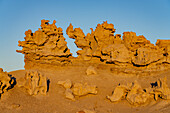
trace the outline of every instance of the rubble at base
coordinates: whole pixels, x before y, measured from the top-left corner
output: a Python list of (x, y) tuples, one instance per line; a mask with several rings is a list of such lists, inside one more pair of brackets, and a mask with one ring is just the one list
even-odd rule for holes
[(112, 102), (116, 102), (122, 100), (120, 99), (125, 99), (131, 104), (136, 106), (145, 104), (150, 103), (148, 102), (152, 100), (150, 99), (154, 99), (156, 101), (159, 99), (157, 98), (166, 99), (164, 100), (170, 99), (170, 90), (167, 85), (166, 80), (168, 78), (164, 77), (166, 78), (159, 79), (157, 82), (153, 83), (156, 85), (145, 89), (143, 89), (137, 81), (136, 81), (132, 83), (127, 85), (128, 86), (122, 85), (120, 85), (116, 87), (112, 95), (111, 96), (107, 96), (107, 100), (108, 99)]
[(95, 94), (96, 96), (97, 92), (97, 86), (93, 85), (88, 85), (87, 83), (81, 84), (83, 83), (74, 83), (72, 84), (70, 80), (66, 79), (68, 80), (62, 81), (58, 81), (58, 85), (62, 85), (66, 90), (65, 89), (65, 94), (66, 98), (70, 99), (74, 101), (75, 100), (75, 96), (79, 96), (78, 97), (87, 95), (88, 94)]

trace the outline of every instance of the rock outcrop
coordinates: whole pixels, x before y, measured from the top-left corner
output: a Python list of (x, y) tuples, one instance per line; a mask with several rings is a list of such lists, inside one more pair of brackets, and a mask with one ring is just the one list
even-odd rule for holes
[(155, 99), (156, 102), (159, 99), (157, 98), (165, 99), (167, 99), (165, 100), (170, 99), (170, 90), (168, 86), (167, 85), (167, 79), (166, 77), (161, 79), (160, 79), (156, 82), (155, 83), (151, 83), (152, 86), (148, 88), (143, 89), (140, 84), (136, 81), (132, 83), (127, 85), (128, 86), (122, 85), (120, 85), (116, 87), (112, 95), (111, 96), (107, 96), (107, 97), (110, 101), (115, 102), (122, 100), (120, 99), (125, 99), (131, 104), (136, 106), (146, 104), (153, 99)]
[(123, 38), (124, 44), (131, 53), (132, 54), (131, 58), (132, 56), (132, 63), (136, 66), (146, 66), (154, 62), (156, 62), (162, 59), (163, 59), (163, 54), (160, 48), (151, 44), (149, 40), (146, 39), (143, 35), (139, 36), (136, 36), (136, 33), (132, 32), (124, 32)]
[(37, 71), (33, 72), (28, 72), (24, 75), (26, 76), (17, 80), (17, 86), (20, 87), (24, 87), (29, 94), (32, 95), (37, 95), (39, 93), (45, 95), (46, 95), (47, 91), (47, 84), (48, 86), (47, 82), (47, 78), (38, 72)]
[(165, 58), (164, 62), (166, 62), (170, 64), (170, 40), (157, 40), (156, 44), (160, 49), (161, 47), (161, 49), (163, 52), (163, 54)]
[(93, 85), (88, 85), (87, 83), (81, 84), (83, 83), (73, 83), (73, 85), (71, 81), (67, 79), (68, 80), (62, 81), (58, 81), (58, 84), (63, 86), (65, 89), (65, 94), (66, 98), (70, 99), (74, 101), (75, 101), (75, 96), (82, 97), (80, 96), (84, 96), (88, 94), (97, 94), (97, 86)]
[(84, 34), (82, 29), (78, 28), (73, 29), (73, 25), (71, 23), (66, 31), (67, 34), (70, 38), (75, 39), (75, 43), (80, 50), (77, 51), (78, 57), (73, 58), (71, 53), (66, 44), (67, 44), (63, 35), (62, 28), (58, 27), (54, 24), (56, 23), (55, 19), (51, 25), (48, 20), (41, 20), (41, 28), (34, 33), (30, 30), (25, 32), (26, 38), (25, 36), (25, 41), (19, 41), (19, 46), (23, 47), (22, 51), (21, 49), (16, 51), (25, 54), (25, 64), (29, 67), (33, 67), (30, 65), (49, 64), (55, 64), (61, 65), (66, 64), (85, 65), (81, 62), (87, 61), (93, 64), (111, 64), (115, 66), (129, 68), (141, 68), (145, 67), (145, 69), (156, 70), (164, 70), (170, 67), (170, 40), (158, 40), (156, 45), (153, 44), (142, 35), (137, 36), (135, 32), (124, 32), (122, 38), (120, 34), (114, 34), (116, 30), (113, 24), (108, 24), (107, 21), (103, 22), (102, 24), (98, 24), (94, 31), (91, 27), (91, 32), (86, 35)]
[(60, 64), (64, 64), (70, 62), (68, 58), (68, 57), (72, 55), (66, 44), (67, 44), (64, 37), (63, 36), (62, 28), (58, 27), (55, 25), (56, 21), (54, 20), (52, 24), (51, 23), (50, 25), (48, 20), (41, 20), (41, 28), (40, 28), (34, 33), (33, 34), (31, 30), (29, 30), (25, 32), (26, 38), (25, 36), (25, 41), (19, 41), (18, 47), (19, 46), (24, 48), (21, 50), (17, 50), (17, 52), (23, 53), (25, 56), (25, 62), (29, 61), (37, 63), (47, 63)]
[(120, 37), (122, 35), (118, 35), (114, 36), (115, 29), (113, 24), (108, 24), (107, 21), (102, 24), (98, 24), (94, 32), (92, 28), (91, 29), (91, 35), (89, 32), (85, 37), (85, 35), (81, 29), (79, 28), (75, 28), (74, 30), (72, 24), (67, 28), (66, 32), (70, 38), (71, 38), (75, 39), (75, 43), (77, 46), (78, 47), (82, 49), (82, 50), (77, 51), (77, 53), (79, 56), (81, 58), (85, 60), (91, 60), (92, 57), (101, 58), (101, 56), (105, 53), (102, 53), (102, 49), (107, 47), (112, 44), (116, 43), (121, 43), (122, 41)]
[[(119, 65), (123, 65), (123, 63), (126, 67), (128, 65), (138, 67), (147, 67), (149, 68), (165, 62), (169, 63), (169, 40), (166, 41), (162, 40), (158, 40), (158, 41), (155, 47), (155, 45), (150, 43), (150, 41), (146, 39), (143, 35), (137, 36), (135, 32), (124, 32), (123, 35), (123, 40), (121, 39), (121, 35), (119, 34), (114, 35), (115, 31), (114, 26), (113, 24), (108, 24), (107, 21), (105, 22), (97, 25), (97, 26), (94, 32), (92, 28), (91, 29), (91, 35), (89, 32), (86, 36), (80, 28), (75, 28), (74, 30), (72, 24), (68, 27), (66, 31), (69, 37), (75, 39), (75, 42), (78, 48), (81, 48), (82, 50), (77, 51), (78, 57), (83, 59), (86, 60), (90, 60), (96, 58), (101, 59), (98, 61)], [(153, 66), (147, 66), (151, 64)], [(159, 68), (158, 66), (155, 68)]]
[(150, 91), (151, 94), (154, 94), (154, 97), (156, 101), (159, 97), (163, 99), (170, 99), (170, 89), (167, 84), (167, 78), (166, 77), (164, 78), (159, 79), (157, 82), (154, 83), (157, 83), (156, 86), (153, 87), (153, 90)]
[(4, 69), (0, 68), (0, 96), (7, 91), (8, 91), (8, 89), (12, 88), (12, 85), (13, 87), (15, 80), (14, 82), (14, 78), (13, 80), (12, 78), (7, 72), (3, 72), (3, 70)]

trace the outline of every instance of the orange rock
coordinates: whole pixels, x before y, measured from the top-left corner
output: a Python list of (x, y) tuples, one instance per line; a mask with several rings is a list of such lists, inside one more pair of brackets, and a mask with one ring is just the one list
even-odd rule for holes
[(111, 44), (116, 43), (121, 43), (121, 39), (120, 36), (122, 35), (118, 35), (114, 36), (115, 29), (113, 24), (108, 24), (106, 20), (106, 22), (103, 22), (103, 24), (98, 24), (94, 32), (92, 28), (91, 29), (91, 34), (89, 33), (85, 36), (83, 32), (80, 28), (75, 28), (74, 30), (72, 24), (67, 28), (66, 32), (70, 38), (76, 39), (75, 40), (76, 46), (82, 49), (77, 52), (79, 56), (85, 60), (90, 60), (92, 56), (93, 57), (96, 57), (101, 58), (102, 55), (101, 50), (102, 52), (102, 48), (106, 47)]
[(136, 49), (138, 49), (140, 47), (145, 46), (145, 44), (151, 44), (149, 40), (146, 39), (143, 35), (139, 36), (138, 35), (137, 37), (135, 32), (124, 32), (123, 35), (123, 40), (126, 47), (131, 51), (136, 51)]
[(158, 39), (156, 43), (157, 46), (162, 49), (163, 53), (163, 55), (164, 55), (166, 59), (165, 62), (170, 63), (170, 40), (162, 40)]
[(55, 63), (55, 62), (60, 64), (61, 63), (66, 63), (71, 62), (66, 58), (72, 55), (66, 44), (67, 44), (64, 37), (63, 36), (62, 30), (61, 28), (57, 28), (56, 24), (55, 26), (56, 21), (54, 20), (52, 24), (49, 24), (49, 20), (42, 20), (41, 23), (41, 28), (40, 28), (34, 33), (33, 34), (31, 30), (29, 30), (25, 32), (26, 38), (25, 36), (25, 41), (19, 41), (18, 44), (19, 42), (18, 46), (20, 46), (24, 48), (22, 50), (18, 50), (16, 51), (25, 54), (25, 62), (30, 61), (42, 63), (46, 62), (47, 63)]
[(14, 86), (14, 79), (12, 79), (12, 78), (7, 72), (3, 72), (3, 70), (4, 69), (0, 68), (0, 96), (5, 92), (9, 90), (10, 89), (13, 84)]
[(17, 81), (17, 86), (20, 87), (24, 87), (30, 95), (37, 95), (38, 93), (46, 95), (47, 89), (47, 79), (46, 77), (41, 75), (39, 72), (35, 71), (36, 72), (27, 72), (25, 75), (25, 77), (21, 78), (18, 80)]
[[(123, 40), (121, 39), (121, 35), (119, 34), (114, 35), (116, 30), (113, 24), (108, 24), (107, 21), (103, 22), (102, 24), (98, 24), (95, 30), (91, 28), (91, 33), (84, 34), (82, 29), (78, 28), (73, 28), (73, 24), (70, 24), (66, 31), (67, 34), (70, 38), (75, 39), (75, 43), (80, 50), (77, 51), (78, 56), (77, 58), (73, 58), (71, 53), (63, 36), (62, 28), (55, 26), (56, 21), (54, 20), (52, 24), (49, 24), (49, 20), (41, 20), (41, 27), (33, 34), (31, 30), (25, 31), (25, 41), (19, 41), (18, 45), (24, 48), (21, 50), (17, 50), (17, 52), (25, 54), (25, 60), (26, 67), (33, 67), (30, 65), (45, 64), (58, 64), (56, 65), (75, 64), (81, 61), (87, 61), (90, 63), (107, 63), (112, 64), (118, 66), (125, 66), (136, 67), (140, 68), (143, 67), (155, 69), (167, 69), (169, 65), (170, 61), (170, 40), (157, 40), (156, 46), (146, 39), (143, 35), (137, 36), (135, 32), (123, 32)], [(79, 63), (82, 64), (84, 63)]]

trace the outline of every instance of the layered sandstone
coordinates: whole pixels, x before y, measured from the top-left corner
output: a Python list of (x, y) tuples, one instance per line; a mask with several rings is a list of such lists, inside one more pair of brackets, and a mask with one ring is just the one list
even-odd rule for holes
[(143, 35), (137, 36), (135, 32), (124, 32), (123, 35), (123, 40), (121, 39), (121, 35), (118, 34), (114, 35), (115, 31), (114, 26), (113, 24), (108, 24), (107, 21), (101, 24), (98, 24), (95, 30), (91, 29), (91, 35), (89, 32), (86, 36), (80, 28), (77, 28), (73, 29), (72, 23), (67, 29), (67, 33), (69, 37), (75, 39), (76, 46), (82, 49), (83, 50), (76, 51), (79, 56), (79, 58), (81, 58), (85, 60), (90, 60), (94, 58), (96, 58), (100, 59), (100, 61), (113, 64), (120, 65), (124, 64), (125, 66), (130, 65), (132, 65), (136, 67), (146, 67), (151, 64), (155, 64), (154, 65), (163, 63), (164, 62), (169, 63), (169, 53), (168, 55), (169, 49), (169, 41), (159, 40), (158, 39), (157, 46), (156, 46), (146, 39)]
[(30, 61), (40, 63), (49, 63), (58, 64), (62, 64), (70, 62), (68, 58), (68, 57), (72, 55), (66, 44), (67, 44), (64, 37), (63, 36), (62, 28), (58, 27), (55, 25), (56, 21), (54, 20), (52, 24), (51, 23), (50, 25), (48, 20), (41, 20), (41, 28), (40, 28), (34, 33), (33, 34), (31, 30), (29, 30), (25, 32), (26, 38), (25, 36), (25, 41), (19, 41), (18, 47), (19, 46), (24, 48), (21, 50), (17, 50), (17, 52), (23, 53), (25, 56), (25, 62)]
[(165, 58), (165, 62), (170, 63), (170, 40), (162, 40), (158, 39), (156, 43), (156, 44), (160, 49), (161, 47), (161, 49), (163, 52), (163, 54)]
[[(56, 20), (50, 25), (48, 20), (41, 20), (41, 28), (33, 34), (31, 30), (25, 32), (26, 38), (25, 36), (25, 41), (19, 41), (19, 46), (24, 48), (18, 52), (25, 54), (25, 62), (27, 66), (31, 64), (35, 65), (44, 64), (57, 64), (61, 65), (64, 64), (68, 64), (72, 65), (73, 64), (84, 65), (89, 63), (94, 64), (111, 64), (118, 67), (125, 68), (134, 68), (143, 69), (143, 67), (146, 69), (159, 70), (157, 69), (163, 70), (168, 68), (170, 63), (170, 40), (158, 40), (156, 45), (153, 44), (142, 35), (137, 36), (135, 32), (124, 32), (122, 38), (120, 34), (114, 34), (116, 30), (113, 24), (110, 24), (106, 21), (101, 24), (98, 24), (94, 31), (91, 27), (91, 32), (86, 35), (84, 34), (82, 29), (78, 28), (73, 28), (73, 24), (70, 24), (66, 31), (67, 34), (70, 38), (75, 39), (75, 43), (80, 50), (77, 51), (78, 57), (74, 58), (70, 55), (72, 55), (66, 44), (67, 44), (63, 35), (62, 29), (59, 27), (58, 29), (56, 25), (55, 26)], [(33, 66), (28, 66), (31, 67)]]

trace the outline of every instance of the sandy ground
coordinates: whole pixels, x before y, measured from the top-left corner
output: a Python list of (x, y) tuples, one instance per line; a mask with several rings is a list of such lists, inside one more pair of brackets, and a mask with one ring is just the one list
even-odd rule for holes
[[(16, 86), (12, 89), (2, 95), (0, 102), (0, 113), (76, 113), (76, 112), (84, 109), (96, 111), (96, 113), (154, 113), (170, 113), (170, 101), (166, 100), (159, 99), (157, 102), (153, 100), (147, 105), (140, 106), (136, 107), (129, 104), (126, 99), (119, 102), (114, 103), (109, 101), (106, 97), (107, 95), (111, 95), (115, 87), (119, 84), (125, 84), (132, 82), (136, 80), (140, 83), (143, 88), (150, 87), (150, 83), (154, 82), (159, 78), (167, 77), (168, 86), (170, 87), (170, 70), (157, 74), (145, 76), (135, 75), (129, 75), (129, 76), (121, 74), (115, 74), (111, 72), (109, 68), (97, 67), (97, 75), (93, 75), (87, 76), (85, 72), (87, 68), (86, 66), (82, 67), (78, 66), (67, 66), (63, 67), (58, 67), (52, 70), (47, 70), (43, 69), (38, 71), (45, 75), (50, 80), (49, 89), (46, 96), (42, 95), (30, 96), (23, 88), (19, 88)], [(89, 95), (81, 97), (76, 97), (76, 102), (65, 98), (64, 93), (65, 89), (61, 86), (57, 85), (57, 82), (61, 80), (65, 80), (69, 79), (73, 82), (77, 82), (84, 83), (86, 82), (92, 85), (97, 85), (98, 89), (98, 95)], [(16, 78), (16, 80), (25, 75), (25, 72), (30, 70), (18, 70), (9, 73)]]

